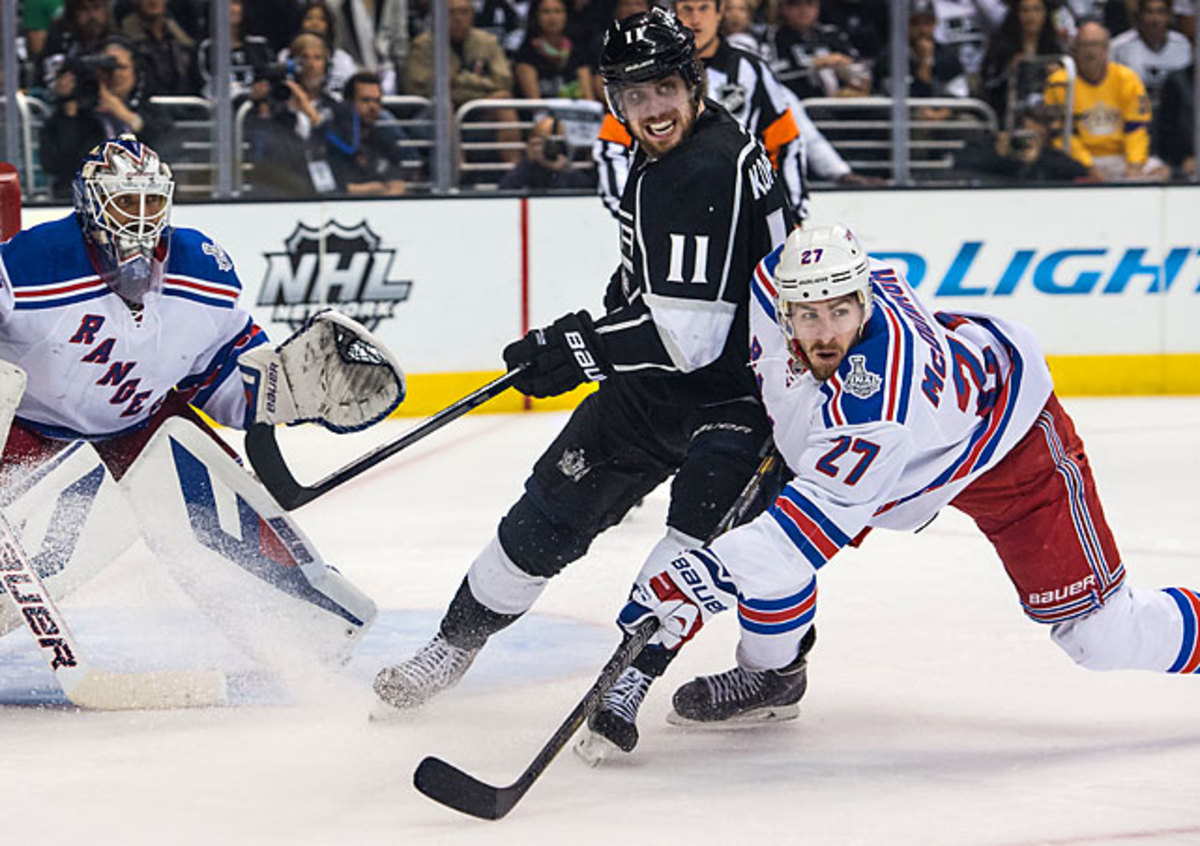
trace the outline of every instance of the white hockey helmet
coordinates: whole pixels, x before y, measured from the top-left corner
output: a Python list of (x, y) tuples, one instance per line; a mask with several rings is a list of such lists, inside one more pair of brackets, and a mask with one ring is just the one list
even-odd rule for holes
[(790, 319), (791, 307), (795, 303), (818, 302), (856, 293), (863, 310), (862, 326), (866, 325), (871, 315), (873, 298), (867, 253), (849, 228), (840, 223), (832, 226), (793, 230), (786, 240), (773, 276), (776, 292), (776, 318), (789, 342), (789, 347), (802, 366), (808, 367), (794, 337)]
[(104, 142), (91, 150), (82, 163), (73, 185), (75, 210), (84, 233), (101, 265), (104, 278), (116, 292), (130, 301), (139, 302), (154, 284), (152, 263), (169, 222), (174, 185), (170, 169), (149, 146), (128, 134)]

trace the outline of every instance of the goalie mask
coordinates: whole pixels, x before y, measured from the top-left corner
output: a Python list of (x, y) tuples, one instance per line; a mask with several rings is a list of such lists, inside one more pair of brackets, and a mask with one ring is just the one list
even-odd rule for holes
[(174, 184), (170, 170), (152, 149), (131, 135), (123, 135), (97, 146), (86, 156), (74, 181), (74, 207), (90, 251), (104, 280), (119, 295), (128, 302), (142, 304), (148, 292), (161, 288), (162, 267), (168, 247), (168, 227)]
[(687, 99), (698, 104), (704, 95), (704, 74), (696, 58), (694, 34), (673, 15), (655, 6), (647, 12), (635, 14), (612, 24), (605, 34), (599, 69), (610, 111), (625, 125), (629, 126), (631, 104), (627, 95), (630, 91), (644, 89), (644, 84), (665, 79), (679, 73), (685, 83)]
[(786, 240), (773, 276), (777, 294), (775, 304), (776, 319), (786, 337), (794, 369), (808, 369), (810, 365), (795, 334), (792, 319), (792, 308), (799, 303), (813, 303), (855, 294), (862, 307), (862, 319), (857, 331), (861, 334), (871, 315), (873, 300), (868, 255), (855, 236), (846, 226), (840, 225), (792, 231)]

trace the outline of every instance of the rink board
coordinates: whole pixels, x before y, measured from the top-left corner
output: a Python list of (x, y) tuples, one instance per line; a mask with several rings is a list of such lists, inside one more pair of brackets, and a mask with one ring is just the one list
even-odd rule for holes
[[(394, 349), (411, 378), (407, 414), (427, 414), (499, 374), (501, 348), (528, 326), (545, 324), (568, 310), (586, 308), (598, 313), (604, 288), (618, 260), (617, 226), (596, 198), (586, 197), (456, 198), (190, 205), (176, 207), (175, 224), (199, 228), (220, 242), (233, 258), (244, 286), (243, 302), (275, 338), (285, 337), (309, 312), (329, 303), (365, 321)], [(1063, 394), (1200, 393), (1200, 240), (1189, 222), (1200, 218), (1200, 187), (1136, 187), (1074, 189), (823, 192), (813, 199), (814, 223), (849, 222), (874, 255), (897, 262), (934, 309), (980, 311), (1023, 322), (1038, 332)], [(30, 209), (26, 226), (62, 213), (61, 209)], [(522, 398), (504, 396), (487, 407), (492, 410), (516, 410)], [(574, 396), (537, 407), (560, 407), (573, 403)]]

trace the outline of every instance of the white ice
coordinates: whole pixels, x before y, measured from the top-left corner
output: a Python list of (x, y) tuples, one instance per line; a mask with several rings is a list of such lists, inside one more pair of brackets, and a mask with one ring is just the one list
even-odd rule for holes
[[(593, 680), (617, 641), (612, 619), (643, 556), (662, 531), (665, 488), (598, 540), (589, 556), (556, 577), (530, 616), (494, 639), (464, 683), (407, 720), (369, 723), (369, 679), (379, 664), (404, 657), (428, 637), (471, 560), (517, 495), (531, 463), (565, 420), (561, 414), (474, 415), (455, 423), (347, 486), (299, 510), (295, 517), (331, 561), (379, 602), (381, 619), (344, 672), (269, 676), (224, 645), (139, 546), (62, 607), (98, 664), (220, 662), (237, 682), (230, 705), (201, 711), (89, 713), (55, 705), (54, 685), (22, 630), (0, 639), (0, 750), (6, 776), (0, 795), (0, 844), (531, 844), (793, 843), (812, 844), (1119, 844), (1200, 843), (1200, 679), (1131, 672), (1095, 673), (1075, 667), (1024, 614), (991, 548), (965, 517), (949, 509), (919, 535), (875, 532), (858, 551), (846, 551), (821, 572), (817, 647), (799, 720), (753, 730), (702, 733), (665, 724), (671, 690), (694, 675), (731, 666), (735, 620), (717, 618), (651, 690), (635, 754), (592, 770), (566, 750), (505, 820), (484, 823), (440, 806), (414, 791), (411, 773), (424, 755), (434, 754), (493, 784), (506, 784), (517, 776)], [(1067, 400), (1087, 447), (1133, 585), (1200, 587), (1200, 398)], [(337, 437), (318, 431), (287, 431), (281, 441), (308, 481), (413, 423), (398, 421), (358, 435)]]

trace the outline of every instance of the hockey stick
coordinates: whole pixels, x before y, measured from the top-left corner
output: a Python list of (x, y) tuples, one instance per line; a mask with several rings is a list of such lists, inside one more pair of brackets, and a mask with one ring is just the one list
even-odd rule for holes
[[(517, 779), (507, 786), (497, 787), (483, 782), (437, 757), (427, 756), (419, 764), (414, 774), (414, 785), (419, 791), (435, 801), (466, 814), (489, 820), (501, 819), (514, 807), (601, 703), (602, 697), (634, 660), (658, 628), (658, 619), (650, 618), (639, 624), (632, 633), (625, 636), (588, 691)], [(778, 458), (772, 449), (767, 454), (706, 543), (710, 542), (739, 521), (756, 495), (763, 479), (775, 468)]]
[(86, 660), (60, 611), (52, 600), (39, 575), (17, 540), (6, 518), (0, 513), (0, 580), (3, 584), (5, 596), (14, 603), (22, 619), (69, 701), (78, 707), (102, 710), (153, 709), (212, 706), (221, 703), (225, 694), (225, 676), (218, 670), (165, 671), (138, 673), (105, 671), (94, 667)]
[(379, 446), (311, 485), (300, 484), (287, 465), (278, 446), (273, 425), (254, 423), (245, 433), (245, 447), (247, 456), (260, 481), (284, 510), (291, 511), (332, 490), (498, 395), (511, 385), (522, 368), (515, 368), (502, 376), (440, 411), (395, 439)]

